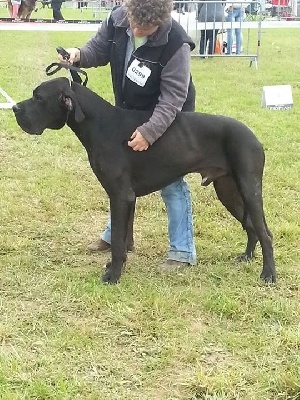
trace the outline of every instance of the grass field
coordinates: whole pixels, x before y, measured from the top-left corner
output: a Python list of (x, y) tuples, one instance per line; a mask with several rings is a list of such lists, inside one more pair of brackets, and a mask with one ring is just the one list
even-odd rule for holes
[[(261, 57), (258, 70), (249, 67), (249, 60), (233, 58), (201, 60), (192, 59), (192, 71), (197, 90), (197, 110), (236, 117), (251, 127), (263, 144), (266, 152), (266, 165), (264, 181), (264, 197), (267, 220), (274, 237), (275, 254), (278, 272), (278, 283), (271, 287), (264, 286), (258, 279), (262, 264), (260, 247), (251, 263), (237, 264), (234, 257), (244, 250), (246, 235), (217, 200), (212, 188), (202, 188), (196, 175), (188, 177), (192, 191), (198, 265), (179, 275), (160, 276), (155, 267), (164, 260), (167, 247), (166, 214), (160, 195), (154, 193), (138, 201), (135, 228), (136, 253), (129, 255), (128, 269), (119, 285), (105, 287), (101, 282), (101, 271), (108, 255), (87, 255), (86, 245), (96, 238), (106, 223), (108, 208), (107, 197), (90, 170), (85, 152), (72, 132), (66, 128), (59, 131), (47, 131), (40, 137), (31, 137), (20, 130), (10, 110), (0, 110), (0, 272), (0, 400), (32, 399), (143, 400), (292, 400), (300, 399), (300, 276), (299, 271), (300, 229), (299, 172), (300, 134), (299, 130), (300, 110), (300, 30), (282, 30), (266, 30), (262, 35)], [(16, 102), (28, 98), (33, 88), (45, 79), (44, 68), (56, 59), (55, 46), (80, 46), (90, 37), (90, 33), (1, 32), (0, 51), (0, 85)], [(263, 85), (292, 84), (294, 107), (291, 111), (270, 111), (260, 106)], [(89, 87), (111, 102), (112, 98), (109, 68), (89, 70)]]

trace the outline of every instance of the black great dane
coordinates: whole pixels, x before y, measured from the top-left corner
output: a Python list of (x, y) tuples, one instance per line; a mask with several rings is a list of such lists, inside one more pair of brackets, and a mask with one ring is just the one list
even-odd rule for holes
[(132, 238), (132, 227), (136, 197), (143, 196), (160, 189), (186, 174), (198, 172), (202, 177), (202, 185), (206, 186), (213, 182), (219, 200), (240, 223), (246, 231), (248, 240), (245, 251), (238, 259), (243, 260), (251, 260), (258, 240), (261, 245), (263, 257), (263, 268), (260, 276), (263, 281), (270, 283), (276, 280), (272, 241), (272, 235), (267, 226), (263, 209), (262, 190), (262, 180), (264, 164), (264, 152), (262, 146), (249, 128), (237, 120), (223, 116), (189, 112), (181, 112), (162, 137), (145, 152), (136, 152), (126, 145), (133, 131), (151, 117), (149, 112), (122, 109), (111, 105), (95, 93), (85, 87), (61, 77), (43, 83), (34, 89), (32, 98), (18, 103), (13, 108), (17, 122), (24, 131), (30, 134), (41, 135), (46, 128), (57, 130), (68, 124), (86, 149), (91, 168), (109, 196), (112, 228), (111, 247), (111, 261), (107, 264), (103, 277), (104, 283), (116, 283), (120, 278), (127, 255), (127, 244)]

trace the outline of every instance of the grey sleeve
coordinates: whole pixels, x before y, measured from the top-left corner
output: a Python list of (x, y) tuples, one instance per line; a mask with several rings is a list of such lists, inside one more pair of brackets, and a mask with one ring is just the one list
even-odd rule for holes
[(88, 68), (106, 65), (110, 62), (110, 45), (108, 41), (108, 33), (107, 24), (108, 20), (105, 20), (99, 28), (97, 32), (84, 46), (80, 47), (80, 67)]
[(145, 123), (137, 129), (148, 142), (151, 145), (163, 134), (172, 123), (185, 102), (187, 96), (190, 79), (190, 61), (191, 57), (190, 52), (190, 46), (185, 43), (172, 57), (163, 69), (161, 74), (160, 95), (157, 104), (149, 121)]

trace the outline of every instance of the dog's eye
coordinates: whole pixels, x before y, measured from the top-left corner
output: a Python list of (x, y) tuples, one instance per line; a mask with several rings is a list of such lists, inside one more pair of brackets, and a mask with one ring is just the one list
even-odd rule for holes
[(42, 102), (43, 100), (43, 99), (40, 95), (36, 94), (34, 94), (34, 99), (39, 102)]

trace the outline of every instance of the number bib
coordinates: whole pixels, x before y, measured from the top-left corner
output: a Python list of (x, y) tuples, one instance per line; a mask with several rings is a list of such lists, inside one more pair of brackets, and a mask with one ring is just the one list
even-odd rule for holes
[(148, 79), (151, 74), (151, 70), (136, 59), (135, 59), (128, 68), (126, 74), (127, 77), (132, 81), (138, 85), (142, 87), (144, 87)]

